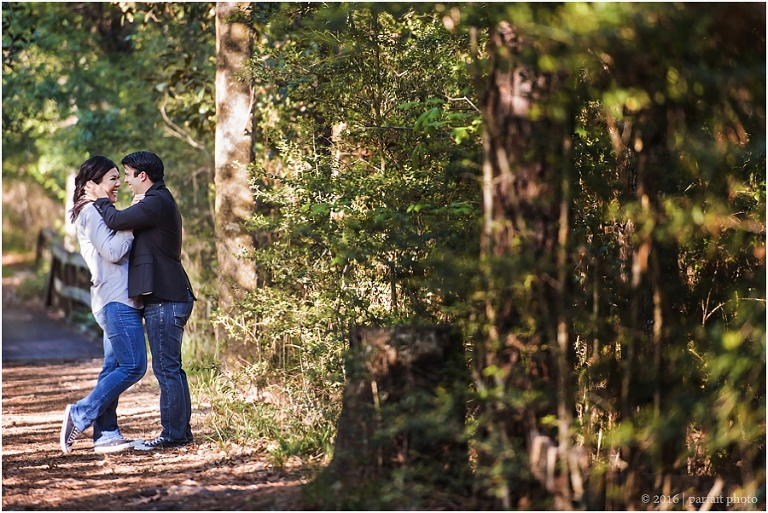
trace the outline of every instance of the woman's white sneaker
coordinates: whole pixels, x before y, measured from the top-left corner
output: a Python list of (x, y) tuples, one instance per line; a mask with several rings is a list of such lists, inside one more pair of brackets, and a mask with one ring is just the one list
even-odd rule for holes
[(101, 454), (119, 452), (132, 447), (135, 441), (121, 436), (114, 438), (100, 439), (94, 442), (94, 451)]

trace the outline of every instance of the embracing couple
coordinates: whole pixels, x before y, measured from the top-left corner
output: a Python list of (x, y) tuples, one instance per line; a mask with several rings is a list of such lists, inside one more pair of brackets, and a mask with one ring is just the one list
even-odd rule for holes
[[(152, 152), (140, 151), (124, 156), (125, 182), (134, 192), (133, 205), (120, 211), (115, 208), (116, 192), (120, 185), (120, 173), (115, 163), (104, 156), (93, 156), (83, 163), (75, 180), (74, 204), (71, 213), (81, 251), (92, 276), (91, 300), (94, 317), (103, 330), (104, 362), (95, 387), (87, 397), (66, 407), (60, 437), (61, 448), (66, 453), (71, 452), (73, 441), (92, 424), (95, 453), (112, 453), (132, 448), (144, 451), (190, 444), (193, 440), (190, 423), (191, 403), (186, 374), (182, 368), (181, 349), (184, 327), (191, 313), (195, 299), (189, 280), (181, 262), (182, 224), (179, 209), (163, 180), (164, 168), (162, 160)], [(144, 375), (147, 368), (147, 354), (142, 318), (145, 324), (152, 357), (152, 367), (160, 388), (160, 420), (163, 431), (153, 440), (131, 440), (122, 436), (118, 426), (116, 411), (120, 395)]]

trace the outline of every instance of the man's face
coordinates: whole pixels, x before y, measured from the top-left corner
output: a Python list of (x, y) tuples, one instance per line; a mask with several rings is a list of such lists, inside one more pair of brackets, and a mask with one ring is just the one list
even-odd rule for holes
[(142, 194), (146, 192), (148, 181), (145, 172), (138, 172), (133, 168), (126, 165), (125, 168), (125, 182), (131, 189), (134, 195), (137, 194)]

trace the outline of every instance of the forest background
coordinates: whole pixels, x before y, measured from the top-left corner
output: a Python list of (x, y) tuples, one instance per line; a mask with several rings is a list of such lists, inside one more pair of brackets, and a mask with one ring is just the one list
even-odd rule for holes
[[(326, 462), (332, 457), (345, 380), (344, 360), (351, 326), (411, 327), (450, 325), (463, 340), (467, 385), (440, 400), (467, 406), (465, 423), (448, 437), (467, 447), (471, 473), (444, 484), (425, 468), (403, 462), (375, 493), (349, 493), (344, 506), (358, 508), (424, 508), (438, 488), (507, 508), (660, 508), (639, 502), (643, 482), (664, 491), (681, 476), (723, 481), (743, 509), (765, 508), (765, 4), (495, 3), (418, 4), (276, 3), (3, 3), (3, 253), (30, 253), (40, 228), (50, 226), (64, 232), (67, 179), (89, 155), (103, 154), (115, 160), (142, 148), (160, 154), (184, 220), (184, 263), (199, 298), (185, 333), (185, 356), (197, 403), (208, 403), (207, 437), (246, 444), (265, 439), (276, 464), (294, 455)], [(418, 419), (440, 427), (445, 409), (436, 403)], [(228, 138), (221, 131), (233, 112), (244, 116)], [(46, 268), (25, 285), (30, 294), (42, 290)], [(555, 461), (541, 461), (541, 443), (554, 448)], [(131, 201), (123, 186), (119, 204)]]

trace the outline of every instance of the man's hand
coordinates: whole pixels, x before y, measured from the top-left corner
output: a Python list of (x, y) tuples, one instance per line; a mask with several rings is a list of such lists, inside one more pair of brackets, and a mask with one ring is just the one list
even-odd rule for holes
[(135, 194), (132, 200), (131, 206), (135, 205), (141, 201), (143, 199), (145, 195), (143, 194)]
[(92, 201), (102, 198), (108, 198), (109, 196), (100, 185), (92, 181), (88, 181), (84, 187), (85, 194), (86, 198)]

